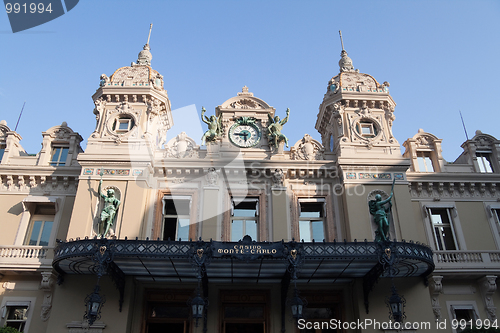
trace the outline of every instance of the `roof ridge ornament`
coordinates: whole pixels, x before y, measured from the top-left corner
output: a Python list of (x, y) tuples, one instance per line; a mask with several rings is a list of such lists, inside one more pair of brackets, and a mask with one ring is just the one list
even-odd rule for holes
[(355, 70), (353, 66), (352, 61), (350, 57), (348, 57), (348, 53), (345, 51), (342, 37), (341, 30), (339, 30), (339, 34), (341, 42), (342, 49), (341, 54), (341, 58), (339, 62), (340, 72), (359, 72), (358, 68)]
[(150, 51), (150, 47), (149, 44), (151, 32), (153, 24), (151, 22), (147, 42), (144, 46), (143, 49), (138, 55), (137, 63), (132, 63), (132, 66), (137, 65), (142, 65), (151, 66), (152, 55)]

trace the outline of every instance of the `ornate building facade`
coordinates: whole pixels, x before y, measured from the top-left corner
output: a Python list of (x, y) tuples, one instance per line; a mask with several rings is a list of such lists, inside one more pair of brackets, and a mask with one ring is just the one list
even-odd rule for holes
[[(441, 139), (422, 130), (404, 142), (404, 154), (392, 132), (396, 105), (389, 92), (389, 84), (355, 70), (346, 50), (342, 50), (339, 73), (329, 81), (315, 122), (321, 143), (305, 133), (299, 142), (289, 144), (286, 134), (289, 111), (277, 110), (245, 88), (215, 108), (215, 115), (201, 117), (208, 127), (200, 147), (198, 138), (188, 137), (189, 128), (166, 143), (166, 133), (175, 125), (163, 76), (151, 67), (151, 54), (147, 43), (134, 64), (117, 69), (110, 77), (104, 74), (94, 95), (96, 127), (88, 139), (85, 153), (80, 147), (81, 137), (64, 123), (43, 133), (42, 151), (31, 157), (20, 147), (21, 136), (0, 122), (0, 212), (2, 228), (0, 235), (0, 323), (29, 333), (96, 332), (225, 332), (394, 332), (394, 320), (412, 324), (405, 332), (428, 331), (457, 332), (451, 320), (496, 320), (500, 298), (495, 281), (500, 272), (500, 141), (479, 131), (462, 145), (464, 153), (452, 164), (442, 159)], [(388, 203), (377, 211), (369, 208), (378, 201)], [(400, 297), (390, 312), (391, 295)], [(390, 223), (382, 226), (381, 215)], [(396, 308), (404, 303), (404, 312)]]

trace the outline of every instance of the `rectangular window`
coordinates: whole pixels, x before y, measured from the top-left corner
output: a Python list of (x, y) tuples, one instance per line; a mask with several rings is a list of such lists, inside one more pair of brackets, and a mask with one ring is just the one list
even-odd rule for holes
[(27, 318), (28, 320), (27, 313), (29, 308), (29, 304), (25, 304), (25, 301), (15, 305), (15, 302), (8, 302), (2, 310), (2, 318), (4, 318), (4, 325), (7, 327), (12, 327), (16, 329), (21, 332), (24, 332), (26, 324)]
[(420, 172), (434, 172), (434, 168), (430, 156), (430, 152), (425, 152), (419, 151), (421, 152), (417, 152), (417, 160)]
[(481, 173), (492, 173), (493, 171), (491, 161), (491, 155), (490, 153), (480, 152), (476, 152), (477, 160), (479, 167)]
[(116, 132), (127, 132), (130, 130), (131, 126), (131, 119), (127, 118), (119, 118), (121, 119), (117, 119), (117, 127)]
[(446, 250), (457, 250), (458, 248), (452, 222), (451, 213), (449, 208), (430, 208), (429, 213), (434, 235), (436, 245), (436, 249), (441, 251)]
[(191, 197), (187, 196), (166, 196), (163, 200), (163, 230), (162, 232), (164, 240), (189, 240), (190, 213), (191, 201)]
[[(459, 324), (461, 320), (467, 327), (467, 328), (471, 328), (471, 322), (474, 323), (478, 318), (472, 305), (453, 305), (451, 306), (452, 310), (452, 314), (455, 320), (456, 319)], [(462, 332), (465, 328), (463, 329), (460, 327), (456, 329), (456, 333)]]
[(241, 240), (245, 235), (249, 235), (254, 240), (258, 241), (258, 212), (259, 198), (247, 198), (240, 200), (234, 198), (232, 199), (231, 222), (231, 241), (235, 242)]
[(324, 227), (325, 215), (325, 204), (324, 199), (312, 199), (313, 201), (306, 199), (299, 199), (299, 239), (307, 242), (318, 241), (322, 241), (325, 237)]
[(3, 157), (6, 147), (6, 145), (2, 144), (0, 144), (0, 164)]
[(52, 151), (52, 156), (50, 164), (52, 166), (60, 166), (65, 165), (69, 150), (69, 148), (67, 147), (54, 147)]

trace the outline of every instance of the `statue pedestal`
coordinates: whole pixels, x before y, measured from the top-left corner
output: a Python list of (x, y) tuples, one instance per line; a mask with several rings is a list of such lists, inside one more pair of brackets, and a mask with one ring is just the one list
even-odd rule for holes
[(212, 143), (207, 143), (207, 153), (205, 158), (211, 159), (220, 158), (220, 142), (214, 142)]
[(272, 154), (270, 158), (272, 160), (283, 160), (285, 159), (284, 150), (284, 141), (282, 141), (278, 144), (278, 148), (273, 148), (273, 149), (271, 153)]

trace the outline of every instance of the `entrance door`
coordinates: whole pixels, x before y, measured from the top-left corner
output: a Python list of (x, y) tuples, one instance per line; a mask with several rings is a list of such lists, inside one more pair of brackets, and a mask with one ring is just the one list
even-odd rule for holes
[(330, 323), (330, 319), (336, 319), (337, 321), (345, 321), (341, 309), (343, 308), (342, 295), (340, 292), (322, 290), (321, 292), (315, 291), (305, 291), (300, 295), (306, 298), (308, 305), (304, 310), (303, 316), (306, 322), (315, 323), (315, 325), (308, 329), (297, 329), (296, 332), (305, 333), (342, 333), (345, 331), (339, 328), (334, 328)]
[(264, 333), (268, 332), (267, 328), (268, 322), (268, 291), (253, 290), (255, 291), (221, 291), (222, 311), (222, 333)]
[(165, 290), (147, 290), (146, 295), (146, 316), (144, 326), (144, 333), (190, 333), (190, 317), (189, 308), (187, 304), (187, 300), (190, 295), (190, 291), (177, 290), (173, 291)]

